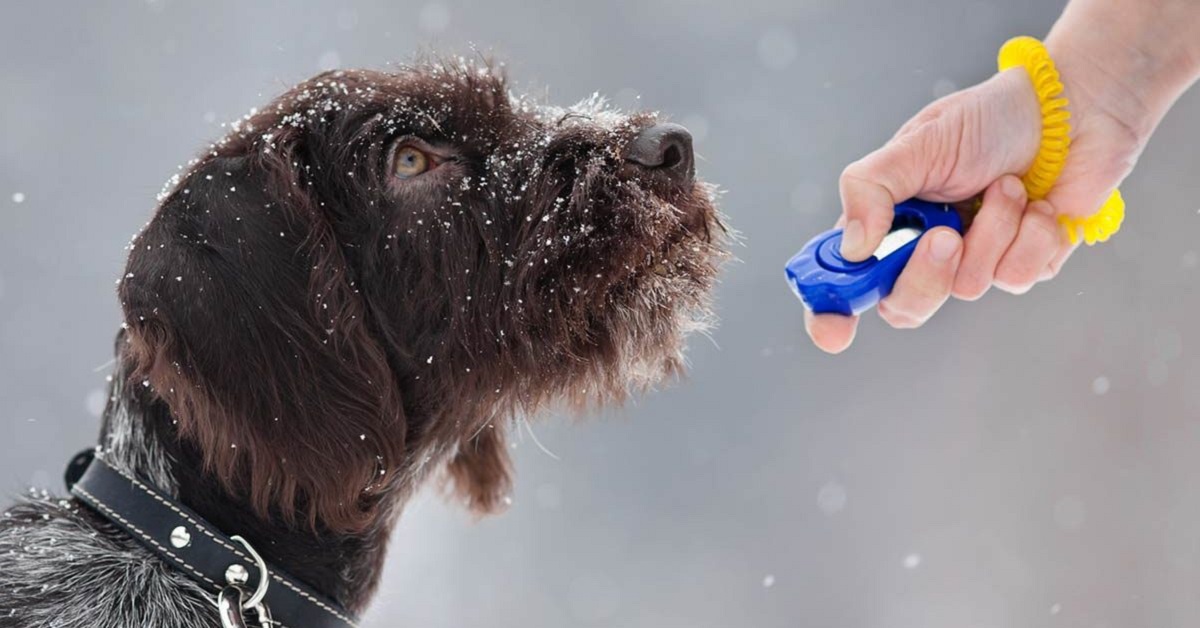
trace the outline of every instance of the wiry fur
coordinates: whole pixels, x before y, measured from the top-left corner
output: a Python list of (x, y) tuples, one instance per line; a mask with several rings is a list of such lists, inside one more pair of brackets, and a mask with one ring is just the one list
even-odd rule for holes
[[(510, 488), (511, 472), (505, 436), (514, 417), (533, 415), (555, 402), (577, 407), (614, 401), (681, 371), (684, 336), (709, 324), (708, 294), (723, 254), (723, 234), (708, 185), (667, 177), (623, 160), (626, 145), (656, 117), (607, 111), (596, 101), (571, 109), (550, 109), (509, 94), (502, 77), (488, 66), (434, 64), (394, 72), (338, 71), (311, 78), (240, 121), (169, 186), (152, 221), (134, 241), (119, 292), (125, 315), (101, 444), (118, 465), (147, 477), (229, 533), (243, 534), (272, 562), (354, 611), (364, 608), (378, 580), (389, 531), (405, 501), (428, 476), (442, 469), (462, 500), (479, 513), (499, 510)], [(214, 626), (208, 596), (78, 504), (35, 496), (12, 509), (0, 522), (0, 626)], [(445, 158), (438, 168), (404, 182), (390, 175), (396, 142), (417, 142)]]
[[(73, 500), (59, 500), (39, 495), (10, 510), (5, 517), (5, 552), (1, 557), (6, 568), (0, 572), (0, 587), (4, 587), (4, 609), (0, 611), (0, 626), (77, 627), (118, 628), (162, 626), (177, 627), (218, 627), (211, 596), (180, 571), (157, 559), (154, 555)], [(18, 537), (21, 545), (13, 546)]]

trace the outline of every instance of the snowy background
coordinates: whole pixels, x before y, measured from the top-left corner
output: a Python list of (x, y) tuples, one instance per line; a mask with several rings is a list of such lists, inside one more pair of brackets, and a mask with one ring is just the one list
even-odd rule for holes
[(1063, 3), (1040, 0), (813, 0), (694, 3), (677, 0), (572, 3), (561, 0), (316, 3), (130, 1), (9, 3), (0, 22), (0, 491), (16, 495), (27, 485), (60, 488), (60, 470), (68, 455), (93, 442), (119, 310), (113, 292), (129, 237), (148, 219), (161, 183), (232, 120), (302, 78), (329, 67), (383, 67), (421, 50), (488, 51), (506, 60), (516, 86), (548, 89), (552, 100), (566, 105), (599, 90), (623, 106), (662, 109), (693, 129), (701, 175), (729, 189), (724, 208), (747, 241), (719, 291), (722, 325), (713, 341), (695, 340), (691, 380), (607, 416), (579, 422), (557, 417), (536, 427), (555, 460), (526, 439), (517, 450), (520, 481), (510, 514), (478, 523), (427, 493), (408, 511), (396, 533), (384, 583), (367, 625), (375, 628), (493, 626), (988, 628), (1006, 626), (1178, 626), (1200, 622), (1200, 290), (1200, 92), (1181, 100), (1125, 186), (1132, 217), (1112, 243), (1079, 253), (1058, 280), (1019, 298), (993, 293), (977, 304), (953, 303), (924, 330), (896, 333), (869, 315), (851, 352), (838, 358), (821, 355), (804, 338), (800, 307), (783, 282), (782, 264), (808, 237), (832, 223), (837, 213), (836, 177), (844, 165), (878, 145), (925, 102), (990, 75), (997, 46), (1013, 34), (1044, 35)]

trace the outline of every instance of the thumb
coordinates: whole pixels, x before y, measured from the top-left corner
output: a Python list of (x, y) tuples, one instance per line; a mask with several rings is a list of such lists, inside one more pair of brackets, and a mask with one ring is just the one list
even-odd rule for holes
[(930, 125), (922, 125), (896, 138), (881, 148), (845, 168), (839, 183), (845, 221), (841, 250), (842, 256), (850, 261), (860, 261), (870, 257), (891, 228), (895, 205), (921, 192), (931, 168), (929, 153), (923, 149)]

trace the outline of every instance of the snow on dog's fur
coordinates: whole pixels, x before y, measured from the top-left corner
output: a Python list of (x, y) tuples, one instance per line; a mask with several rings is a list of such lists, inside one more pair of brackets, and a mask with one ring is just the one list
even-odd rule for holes
[[(362, 611), (377, 583), (389, 531), (403, 505), (424, 480), (441, 471), (457, 494), (478, 513), (498, 510), (511, 488), (507, 434), (515, 420), (559, 403), (579, 407), (613, 402), (681, 371), (685, 336), (710, 323), (709, 293), (725, 250), (711, 187), (692, 178), (690, 144), (686, 145), (687, 173), (627, 158), (630, 144), (658, 122), (655, 115), (609, 111), (598, 100), (570, 109), (553, 109), (510, 94), (498, 72), (470, 64), (430, 64), (392, 72), (334, 71), (304, 82), (243, 119), (170, 183), (150, 224), (131, 242), (128, 266), (118, 289), (125, 316), (101, 443), (117, 468), (140, 474), (196, 510), (229, 534), (242, 534), (271, 561), (353, 611)], [(32, 496), (0, 518), (0, 626), (216, 626), (210, 595), (73, 500)]]

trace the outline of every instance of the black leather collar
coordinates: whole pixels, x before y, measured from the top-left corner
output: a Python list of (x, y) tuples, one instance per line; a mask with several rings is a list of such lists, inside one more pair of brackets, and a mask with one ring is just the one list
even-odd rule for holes
[[(250, 577), (246, 587), (248, 592), (259, 585), (259, 569), (255, 560), (243, 547), (192, 511), (159, 490), (153, 485), (108, 465), (100, 452), (89, 450), (73, 457), (66, 474), (68, 488), (76, 497), (213, 593), (214, 618), (217, 614), (216, 594), (228, 586), (226, 574), (232, 565), (240, 565)], [(268, 565), (269, 582), (263, 602), (269, 609), (275, 624), (282, 628), (358, 628), (356, 618), (336, 604), (324, 598), (276, 567)]]

